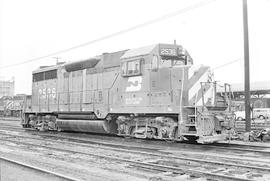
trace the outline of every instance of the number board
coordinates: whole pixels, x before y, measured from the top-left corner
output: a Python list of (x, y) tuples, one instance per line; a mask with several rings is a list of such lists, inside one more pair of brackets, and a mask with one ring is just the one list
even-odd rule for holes
[(163, 56), (177, 56), (177, 49), (175, 48), (160, 48), (160, 55)]

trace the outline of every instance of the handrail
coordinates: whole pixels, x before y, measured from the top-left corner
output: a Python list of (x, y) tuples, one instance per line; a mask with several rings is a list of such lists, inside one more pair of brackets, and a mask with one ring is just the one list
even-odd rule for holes
[(110, 90), (114, 85), (120, 73), (118, 71), (117, 75), (114, 80), (112, 86), (108, 89)]
[[(183, 112), (182, 108), (183, 109), (182, 105), (183, 97), (183, 93), (184, 85), (185, 77), (184, 75), (185, 71), (186, 70), (182, 69), (182, 82), (180, 95), (179, 110), (178, 126), (178, 135), (181, 135), (180, 130), (180, 125), (183, 121), (183, 115), (182, 110)], [(180, 117), (180, 121), (179, 119)]]
[(197, 102), (198, 92), (196, 93), (195, 102), (195, 111), (194, 116), (195, 114), (195, 125), (197, 128)]

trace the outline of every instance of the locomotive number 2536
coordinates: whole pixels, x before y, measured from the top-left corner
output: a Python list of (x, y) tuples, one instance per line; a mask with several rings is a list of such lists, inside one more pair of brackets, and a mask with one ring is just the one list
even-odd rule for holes
[(161, 55), (170, 56), (177, 56), (177, 52), (176, 49), (168, 48), (162, 48), (161, 47), (160, 52)]

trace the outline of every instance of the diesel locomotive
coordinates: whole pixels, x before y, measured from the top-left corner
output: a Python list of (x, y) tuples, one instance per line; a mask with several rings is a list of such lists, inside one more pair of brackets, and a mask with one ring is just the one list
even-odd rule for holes
[(21, 122), (23, 127), (30, 127), (43, 130), (73, 131), (111, 134), (132, 137), (171, 140), (190, 140), (205, 143), (213, 142), (227, 139), (234, 128), (234, 118), (231, 109), (231, 96), (229, 84), (223, 84), (223, 94), (216, 95), (217, 82), (213, 81), (213, 77), (208, 66), (200, 65), (193, 65), (193, 60), (189, 54), (182, 46), (174, 44), (157, 44), (149, 46), (110, 53), (105, 53), (88, 59), (39, 68), (33, 72), (32, 97), (25, 109)]

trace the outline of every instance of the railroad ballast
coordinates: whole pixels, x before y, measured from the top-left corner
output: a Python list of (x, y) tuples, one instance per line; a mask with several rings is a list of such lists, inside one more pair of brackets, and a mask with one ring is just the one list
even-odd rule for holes
[(174, 44), (156, 44), (149, 46), (111, 53), (107, 53), (88, 59), (69, 63), (59, 64), (54, 66), (42, 67), (37, 70), (33, 71), (32, 93), (31, 106), (26, 106), (22, 120), (23, 127), (32, 127), (44, 130), (72, 131), (104, 133), (142, 138), (148, 138), (172, 140), (180, 140), (187, 139), (202, 142), (213, 142), (226, 139), (230, 134), (233, 128), (233, 114), (231, 110), (231, 96), (229, 84), (223, 84), (224, 92), (221, 96), (216, 94), (216, 84), (210, 71), (210, 67), (201, 65), (193, 65), (193, 61), (190, 55), (182, 46)]

